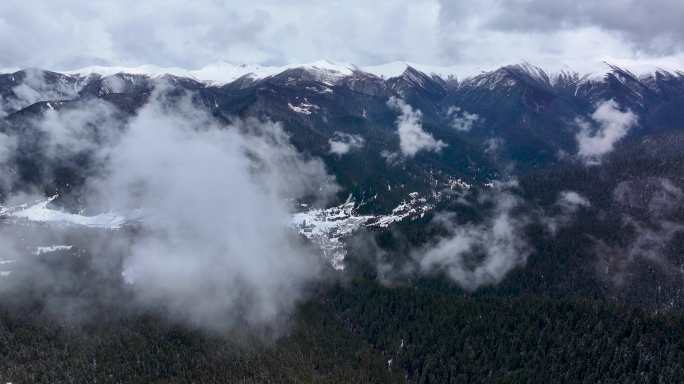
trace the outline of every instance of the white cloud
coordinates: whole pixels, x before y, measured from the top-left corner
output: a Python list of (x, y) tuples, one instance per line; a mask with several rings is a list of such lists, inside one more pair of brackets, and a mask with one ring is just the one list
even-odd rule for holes
[(0, 117), (16, 111), (40, 101), (55, 100), (62, 100), (74, 98), (78, 92), (77, 84), (70, 84), (67, 82), (58, 80), (51, 84), (46, 81), (44, 71), (39, 69), (29, 68), (24, 70), (23, 78), (20, 83), (11, 89), (12, 93), (5, 97), (0, 96)]
[(396, 121), (400, 143), (400, 150), (402, 154), (407, 157), (413, 157), (420, 151), (430, 151), (439, 152), (447, 145), (440, 140), (435, 140), (431, 134), (423, 130), (422, 125), (422, 114), (419, 110), (415, 110), (403, 100), (392, 96), (388, 101), (387, 105), (401, 113)]
[(502, 138), (498, 137), (494, 137), (487, 139), (484, 143), (485, 147), (484, 152), (488, 155), (493, 156), (497, 156), (500, 151), (504, 145), (504, 141)]
[[(222, 61), (279, 65), (327, 59), (364, 65), (401, 61), (438, 65), (453, 65), (459, 77), (508, 64), (527, 61), (550, 70), (561, 70), (569, 66), (581, 72), (602, 70), (604, 60), (682, 62), (681, 30), (677, 16), (681, 6), (674, 0), (660, 0), (654, 5), (633, 1), (604, 4), (585, 0), (556, 3), (533, 1), (458, 1), (430, 0), (319, 2), (308, 0), (285, 2), (272, 1), (229, 1), (197, 0), (190, 3), (179, 0), (163, 0), (102, 2), (22, 0), (0, 1), (0, 36), (13, 36), (0, 41), (0, 67), (45, 67), (49, 69), (73, 69), (93, 65), (112, 65), (135, 66), (146, 64), (194, 69)], [(306, 9), (307, 17), (302, 17), (302, 9)]]
[(448, 109), (447, 114), (452, 120), (451, 125), (455, 130), (467, 132), (471, 130), (474, 124), (478, 122), (480, 118), (479, 115), (472, 113), (466, 111), (457, 106), (453, 106)]
[[(191, 97), (167, 96), (164, 83), (158, 83), (149, 103), (122, 124), (112, 107), (92, 103), (76, 104), (69, 109), (49, 111), (43, 119), (35, 121), (47, 135), (47, 148), (62, 148), (73, 153), (83, 150), (91, 152), (102, 171), (88, 179), (84, 208), (90, 212), (114, 212), (139, 219), (137, 230), (110, 235), (77, 236), (81, 246), (97, 257), (96, 267), (105, 260), (122, 260), (125, 279), (130, 282), (135, 302), (147, 308), (162, 309), (179, 321), (210, 328), (228, 328), (243, 325), (276, 327), (305, 293), (307, 285), (319, 278), (323, 261), (317, 253), (307, 247), (290, 227), (292, 202), (302, 198), (323, 200), (338, 191), (320, 159), (307, 159), (292, 146), (280, 124), (266, 121), (237, 120), (228, 125), (217, 122), (208, 112), (194, 104)], [(35, 264), (35, 273), (20, 275), (38, 285), (55, 284), (64, 277)], [(119, 134), (94, 135), (96, 127), (117, 127)], [(45, 150), (48, 159), (65, 155), (57, 150)], [(19, 233), (14, 240), (28, 241), (34, 234)], [(63, 239), (54, 239), (50, 244), (71, 244)]]
[(0, 191), (4, 192), (3, 190), (9, 188), (13, 180), (12, 174), (14, 171), (12, 168), (11, 160), (15, 153), (17, 146), (17, 138), (0, 132), (0, 167), (2, 167), (4, 171), (0, 173)]
[(528, 218), (514, 215), (514, 211), (521, 203), (520, 199), (505, 189), (506, 185), (497, 183), (492, 193), (487, 198), (494, 206), (493, 212), (478, 224), (471, 223), (454, 226), (447, 217), (439, 220), (444, 228), (449, 231), (449, 235), (432, 245), (414, 252), (414, 257), (418, 260), (423, 271), (444, 271), (448, 277), (452, 279), (465, 289), (473, 290), (481, 286), (499, 283), (513, 268), (524, 265), (532, 249), (524, 236), (524, 228)]
[(111, 104), (100, 100), (88, 100), (76, 108), (65, 108), (58, 111), (54, 109), (47, 109), (36, 123), (37, 128), (48, 135), (49, 139), (43, 149), (45, 155), (52, 159), (65, 158), (80, 152), (97, 150), (105, 142), (110, 142), (121, 133), (121, 123), (115, 118), (116, 110)]
[(555, 235), (560, 229), (569, 225), (574, 219), (577, 212), (582, 208), (592, 207), (590, 201), (585, 197), (575, 191), (565, 190), (567, 191), (561, 191), (555, 204), (558, 209), (557, 213), (553, 215), (542, 215), (541, 220), (551, 234)]
[[(676, 215), (684, 205), (684, 191), (667, 178), (649, 177), (620, 182), (613, 191), (613, 200), (622, 210), (617, 240), (613, 235), (610, 239), (594, 239), (598, 274), (618, 287), (636, 277), (633, 268), (644, 261), (668, 274), (680, 270), (679, 255), (674, 250), (673, 243), (684, 231), (684, 226)], [(643, 271), (643, 264), (637, 267)]]
[(598, 129), (593, 131), (591, 123), (583, 119), (577, 119), (576, 122), (581, 129), (576, 136), (578, 147), (578, 157), (588, 165), (600, 164), (602, 157), (613, 150), (615, 144), (627, 135), (629, 129), (636, 125), (638, 120), (636, 115), (629, 110), (621, 111), (617, 103), (613, 100), (608, 100), (600, 103), (590, 117), (596, 125), (598, 123)]
[(569, 209), (572, 209), (576, 207), (586, 207), (591, 206), (591, 203), (583, 196), (577, 192), (573, 191), (562, 191), (560, 194), (558, 204)]
[(381, 151), (380, 156), (385, 160), (386, 164), (390, 166), (394, 166), (398, 164), (401, 160), (401, 155), (398, 153), (385, 150)]
[(333, 138), (329, 139), (330, 153), (335, 154), (341, 156), (350, 152), (350, 151), (362, 148), (365, 144), (365, 140), (362, 136), (358, 135), (349, 134), (341, 132), (335, 132)]
[(682, 33), (679, 16), (684, 10), (684, 5), (678, 0), (654, 0), (647, 3), (637, 0), (628, 0), (597, 2), (577, 0), (557, 0), (552, 2), (541, 0), (512, 0), (503, 4), (499, 11), (490, 13), (491, 17), (489, 23), (491, 27), (505, 31), (550, 32), (592, 26), (627, 39), (641, 50), (666, 51), (681, 46)]
[(270, 324), (290, 309), (302, 293), (303, 286), (317, 277), (321, 263), (317, 256), (303, 248), (289, 228), (290, 210), (289, 201), (320, 190), (332, 192), (326, 185), (330, 181), (321, 162), (314, 160), (306, 161), (293, 149), (279, 124), (254, 121), (235, 122), (233, 127), (221, 127), (202, 111), (189, 104), (164, 107), (163, 95), (158, 95), (159, 100), (143, 108), (131, 123), (125, 136), (108, 152), (109, 170), (104, 179), (96, 182), (94, 187), (114, 211), (124, 211), (140, 208), (146, 233), (132, 242), (129, 256), (124, 263), (126, 275), (135, 282), (134, 288), (142, 302), (154, 305), (159, 303), (191, 323), (212, 324), (242, 320), (254, 325)]

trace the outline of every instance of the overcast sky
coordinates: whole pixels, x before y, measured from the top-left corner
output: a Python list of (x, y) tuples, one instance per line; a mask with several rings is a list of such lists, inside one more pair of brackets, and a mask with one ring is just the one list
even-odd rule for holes
[(359, 0), (337, 1), (293, 0), (110, 0), (1, 0), (0, 5), (0, 68), (38, 67), (57, 70), (73, 69), (94, 65), (138, 66), (144, 64), (195, 69), (220, 61), (274, 65), (311, 62), (321, 59), (365, 65), (372, 65), (395, 61), (408, 61), (424, 64), (453, 66), (469, 73), (524, 61), (553, 70), (571, 68), (582, 72), (600, 71), (604, 60), (619, 64), (636, 63), (682, 68), (684, 43), (684, 1), (680, 0), (482, 0), (478, 1), (418, 0)]

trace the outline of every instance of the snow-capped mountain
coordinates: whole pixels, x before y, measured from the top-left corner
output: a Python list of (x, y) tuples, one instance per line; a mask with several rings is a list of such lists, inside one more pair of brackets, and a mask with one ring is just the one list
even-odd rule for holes
[[(91, 148), (74, 154), (47, 146), (45, 127), (37, 124), (40, 119), (63, 117), (100, 102), (112, 108), (105, 112), (122, 124), (102, 125), (100, 120), (89, 121), (96, 142), (114, 134), (149, 101), (157, 87), (164, 87), (172, 95), (191, 95), (191, 101), (226, 125), (236, 118), (276, 122), (292, 145), (305, 158), (320, 159), (340, 190), (325, 206), (313, 205), (305, 198), (295, 203), (288, 223), (294, 231), (321, 249), (322, 256), (338, 270), (351, 255), (345, 241), (362, 230), (378, 236), (378, 243), (400, 256), (404, 241), (422, 246), (446, 235), (431, 224), (446, 218), (472, 229), (472, 223), (488, 219), (482, 212), (493, 209), (504, 220), (514, 213), (496, 211), (490, 199), (495, 181), (517, 182), (517, 197), (525, 202), (510, 211), (522, 211), (530, 224), (530, 248), (553, 250), (572, 273), (560, 275), (544, 259), (532, 252), (524, 272), (548, 276), (529, 289), (552, 290), (582, 285), (624, 298), (662, 304), (662, 296), (648, 294), (651, 284), (673, 287), (668, 298), (679, 304), (678, 278), (666, 267), (655, 269), (660, 279), (645, 281), (636, 265), (657, 259), (637, 256), (626, 261), (616, 257), (586, 264), (599, 246), (613, 256), (652, 242), (632, 244), (630, 233), (653, 226), (670, 226), (680, 219), (677, 209), (668, 217), (644, 209), (633, 212), (616, 201), (616, 194), (625, 184), (644, 191), (661, 188), (651, 199), (656, 206), (662, 196), (676, 200), (682, 187), (684, 99), (684, 72), (658, 70), (639, 74), (611, 65), (605, 74), (550, 73), (529, 65), (513, 65), (460, 78), (454, 69), (399, 63), (368, 67), (322, 61), (308, 64), (273, 67), (221, 63), (195, 71), (158, 67), (120, 68), (95, 67), (60, 73), (31, 69), (0, 75), (0, 140), (10, 151), (0, 152), (9, 182), (2, 181), (0, 226), (22, 225), (47, 231), (54, 227), (109, 233), (136, 229), (130, 224), (145, 218), (124, 212), (82, 212), (88, 191), (86, 180), (101, 174)], [(578, 192), (590, 202), (583, 218), (575, 223), (567, 218), (568, 204), (557, 199), (569, 190)], [(43, 242), (24, 246), (27, 254), (74, 253), (83, 251), (77, 243)], [(678, 232), (674, 230), (659, 253), (657, 265), (677, 265)], [(635, 288), (618, 291), (608, 276), (617, 269), (625, 276), (637, 276)], [(7, 200), (7, 195), (31, 192), (45, 197), (21, 207)], [(548, 239), (537, 226), (544, 220), (552, 223), (558, 238)], [(647, 184), (636, 182), (647, 177), (658, 177), (662, 182)], [(626, 228), (613, 238), (605, 234), (615, 227)], [(2, 259), (0, 271), (8, 272), (12, 261)], [(580, 248), (570, 245), (575, 238), (587, 239)]]

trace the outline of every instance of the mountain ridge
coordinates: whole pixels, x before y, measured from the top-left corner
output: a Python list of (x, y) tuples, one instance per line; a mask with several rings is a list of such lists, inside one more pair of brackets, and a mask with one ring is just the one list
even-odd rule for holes
[[(233, 121), (260, 121), (269, 129), (282, 129), (292, 146), (306, 158), (320, 159), (340, 189), (326, 206), (315, 206), (308, 200), (297, 201), (299, 233), (322, 247), (335, 260), (337, 268), (358, 256), (361, 251), (345, 248), (357, 231), (370, 233), (385, 251), (403, 261), (415, 257), (413, 249), (424, 247), (445, 234), (432, 228), (443, 213), (456, 213), (454, 229), (486, 230), (495, 195), (525, 203), (504, 208), (519, 211), (543, 234), (530, 239), (535, 249), (552, 249), (572, 266), (572, 277), (562, 276), (537, 252), (529, 253), (526, 270), (513, 269), (524, 276), (542, 271), (559, 282), (549, 289), (542, 280), (525, 280), (525, 288), (537, 293), (577, 286), (579, 279), (602, 294), (610, 293), (627, 300), (640, 300), (662, 309), (662, 297), (637, 289), (615, 294), (610, 284), (599, 288), (580, 261), (596, 253), (590, 245), (610, 250), (612, 256), (631, 246), (628, 232), (610, 237), (605, 229), (617, 226), (639, 230), (674, 220), (638, 211), (642, 217), (618, 220), (626, 209), (613, 199), (616, 190), (665, 188), (663, 194), (677, 200), (679, 195), (669, 192), (684, 187), (678, 173), (684, 166), (676, 145), (682, 137), (684, 75), (677, 72), (660, 72), (642, 78), (616, 66), (600, 79), (563, 71), (555, 76), (528, 64), (507, 66), (460, 81), (427, 74), (414, 67), (406, 67), (398, 77), (383, 78), (366, 72), (320, 66), (296, 67), (259, 79), (243, 76), (228, 84), (209, 84), (184, 77), (125, 74), (79, 76), (30, 70), (0, 75), (0, 90), (6, 109), (0, 121), (0, 134), (18, 138), (16, 156), (8, 160), (17, 182), (3, 190), (3, 200), (8, 192), (40, 191), (42, 197), (58, 195), (57, 206), (77, 212), (82, 208), (87, 178), (99, 175), (88, 151), (48, 158), (43, 138), (49, 133), (41, 122), (99, 106), (120, 122), (104, 128), (116, 131), (136, 117), (157, 91), (167, 94), (165, 108), (176, 108), (178, 100), (185, 100), (229, 129)], [(567, 216), (576, 210), (558, 198), (573, 195), (575, 203), (584, 201), (570, 192), (586, 197), (590, 204), (576, 226)], [(663, 271), (676, 307), (684, 304), (673, 276)], [(578, 258), (568, 236), (589, 239)], [(515, 272), (495, 289), (519, 289)], [(564, 241), (550, 239), (542, 221), (546, 220)], [(632, 271), (639, 258), (620, 267), (620, 273), (642, 275)], [(96, 120), (84, 127), (96, 137), (103, 134)], [(511, 191), (499, 191), (498, 184), (510, 185)], [(634, 287), (642, 288), (654, 282), (640, 282)], [(674, 244), (660, 253), (679, 249)], [(502, 219), (513, 216), (504, 209)], [(617, 131), (614, 137), (601, 132)]]

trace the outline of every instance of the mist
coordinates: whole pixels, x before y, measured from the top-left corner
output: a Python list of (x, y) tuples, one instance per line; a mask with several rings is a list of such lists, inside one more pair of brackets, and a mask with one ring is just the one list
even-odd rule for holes
[[(447, 234), (435, 242), (414, 251), (413, 256), (419, 264), (421, 272), (426, 273), (442, 272), (465, 290), (472, 291), (482, 286), (498, 284), (512, 269), (524, 265), (533, 249), (525, 237), (524, 228), (531, 221), (529, 217), (517, 213), (516, 209), (523, 205), (523, 200), (514, 193), (515, 183), (495, 183), (493, 190), (485, 193), (477, 200), (484, 217), (478, 222), (470, 222), (458, 225), (454, 214), (444, 213), (436, 216), (435, 224), (443, 228)], [(491, 205), (491, 209), (487, 209), (486, 205)]]
[(108, 154), (109, 168), (106, 177), (94, 183), (94, 187), (113, 211), (140, 210), (145, 233), (133, 242), (130, 255), (124, 262), (124, 274), (127, 281), (131, 282), (139, 300), (152, 304), (163, 303), (172, 312), (190, 321), (210, 324), (240, 320), (256, 325), (273, 322), (298, 299), (306, 283), (313, 281), (320, 271), (319, 258), (303, 246), (288, 228), (290, 209), (287, 199), (296, 199), (326, 187), (327, 176), (320, 162), (300, 159), (293, 148), (286, 143), (283, 131), (277, 124), (252, 121), (235, 123), (230, 129), (220, 129), (202, 112), (185, 103), (170, 109), (161, 102), (153, 102), (142, 109), (130, 125), (127, 134)]
[(670, 276), (680, 277), (682, 272), (678, 254), (672, 251), (677, 249), (676, 237), (684, 232), (684, 227), (681, 223), (681, 211), (684, 206), (684, 191), (667, 178), (659, 177), (647, 177), (647, 178), (620, 182), (614, 189), (612, 195), (613, 203), (623, 211), (619, 219), (620, 225), (618, 229), (620, 234), (619, 241), (610, 241), (603, 239), (594, 239), (594, 249), (597, 260), (597, 268), (599, 276), (608, 280), (616, 287), (623, 287), (639, 274), (640, 263), (644, 262)]
[[(29, 260), (28, 252), (38, 245), (75, 245), (73, 253), (86, 252), (92, 260), (92, 267), (100, 274), (113, 273), (112, 267), (119, 265), (118, 276), (133, 299), (129, 304), (152, 310), (161, 310), (173, 320), (206, 329), (277, 327), (284, 322), (298, 301), (306, 296), (308, 286), (319, 281), (324, 264), (320, 256), (306, 245), (289, 226), (293, 206), (300, 198), (323, 205), (338, 189), (320, 160), (306, 157), (293, 147), (279, 123), (252, 119), (224, 122), (212, 117), (191, 95), (173, 96), (161, 80), (147, 102), (132, 118), (122, 120), (118, 111), (106, 102), (84, 103), (73, 109), (47, 111), (35, 125), (44, 134), (43, 155), (56, 160), (69, 154), (90, 153), (94, 165), (84, 187), (83, 211), (91, 213), (115, 212), (127, 218), (125, 229), (97, 231), (57, 223), (47, 236), (40, 235), (41, 231), (2, 232), (4, 244), (15, 244), (20, 237), (25, 245), (11, 258)], [(58, 273), (33, 261), (23, 263), (25, 273), (16, 273), (12, 280), (17, 287), (40, 282), (56, 282)], [(11, 195), (5, 201), (26, 201), (40, 196)], [(107, 290), (112, 288), (104, 285), (95, 289)], [(58, 279), (77, 279), (60, 275)]]
[(40, 101), (53, 100), (61, 100), (70, 99), (74, 97), (78, 94), (79, 86), (78, 82), (73, 82), (67, 81), (60, 75), (50, 84), (46, 79), (46, 72), (40, 69), (32, 68), (28, 68), (23, 70), (21, 74), (14, 74), (12, 81), (16, 75), (21, 78), (17, 85), (11, 88), (11, 93), (4, 96), (0, 95), (0, 118), (4, 116)]

